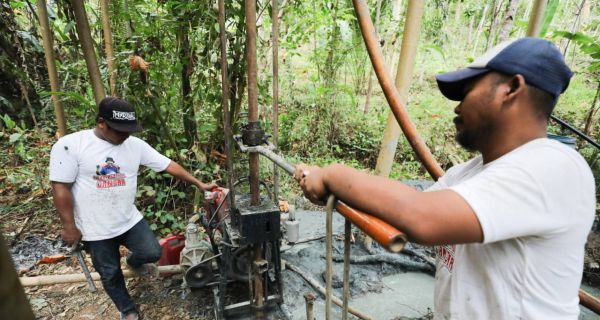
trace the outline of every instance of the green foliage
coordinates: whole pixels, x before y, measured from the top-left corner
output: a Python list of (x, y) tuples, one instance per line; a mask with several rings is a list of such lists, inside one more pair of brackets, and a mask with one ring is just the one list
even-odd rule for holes
[(552, 21), (553, 20), (557, 10), (559, 4), (559, 0), (549, 0), (547, 4), (546, 9), (544, 13), (544, 17), (541, 28), (540, 29), (539, 37), (543, 37), (545, 36)]
[[(219, 33), (214, 3), (177, 0), (145, 1), (129, 1), (128, 11), (122, 1), (111, 1), (111, 18), (114, 50), (117, 64), (117, 95), (128, 99), (136, 108), (146, 130), (139, 135), (162, 153), (177, 160), (205, 181), (222, 179), (225, 174), (221, 164), (210, 156), (213, 151), (223, 152)], [(280, 32), (280, 73), (279, 150), (293, 163), (303, 162), (323, 165), (340, 162), (368, 171), (374, 169), (388, 112), (388, 106), (375, 81), (370, 110), (366, 115), (362, 109), (370, 65), (350, 1), (338, 0), (284, 1)], [(492, 15), (490, 10), (483, 19), (483, 29), (479, 34), (476, 29), (483, 13), (481, 1), (426, 1), (419, 48), (407, 104), (409, 112), (419, 132), (444, 170), (472, 156), (454, 143), (453, 104), (438, 94), (434, 74), (463, 66), (486, 46)], [(28, 116), (28, 109), (19, 105), (20, 93), (0, 94), (2, 113), (0, 139), (5, 147), (0, 152), (10, 171), (0, 177), (0, 186), (23, 190), (32, 183), (47, 187), (46, 163), (54, 128), (50, 93), (44, 72), (25, 71), (14, 63), (14, 57), (1, 56), (0, 66), (21, 78), (29, 78), (42, 99), (33, 102), (33, 110), (43, 131), (32, 130), (32, 123), (23, 122)], [(70, 132), (95, 125), (95, 105), (67, 1), (56, 1), (48, 5), (55, 46), (61, 91), (57, 92), (63, 103)], [(577, 126), (584, 125), (585, 113), (594, 97), (594, 86), (589, 83), (598, 79), (598, 29), (593, 20), (584, 31), (571, 33), (560, 30), (570, 29), (577, 5), (551, 0), (547, 8), (542, 33), (565, 38), (577, 43), (584, 54), (576, 57), (574, 70), (583, 64), (590, 74), (579, 74), (559, 102), (557, 113)], [(175, 181), (170, 177), (147, 170), (140, 174), (137, 204), (155, 232), (163, 234), (182, 229), (186, 218), (198, 205), (191, 188)], [(244, 122), (246, 79), (244, 0), (226, 1), (226, 20), (231, 113), (234, 131)], [(270, 131), (271, 80), (270, 3), (258, 2), (259, 105), (261, 124)], [(378, 32), (389, 73), (393, 74), (402, 37), (407, 2), (383, 1)], [(27, 53), (39, 53), (41, 40), (27, 1), (9, 1), (15, 13), (15, 34)], [(429, 178), (405, 138), (401, 136), (391, 177), (401, 179)], [(102, 32), (97, 1), (86, 2), (103, 80), (107, 81), (107, 63), (102, 50)], [(521, 2), (515, 15), (514, 36), (524, 35), (530, 2)], [(151, 65), (148, 74), (129, 68), (129, 57), (133, 55), (140, 56)], [(246, 155), (234, 154), (235, 177), (247, 176)], [(283, 198), (299, 194), (296, 183), (282, 173)], [(584, 146), (581, 151), (598, 173), (598, 154)], [(271, 184), (271, 163), (261, 160), (262, 181)], [(29, 67), (43, 67), (43, 60), (28, 59)], [(8, 117), (4, 109), (19, 111)], [(191, 90), (184, 96), (186, 80)], [(552, 126), (552, 130), (560, 134), (562, 129)], [(596, 5), (592, 14), (597, 17), (598, 9)], [(375, 4), (370, 15), (375, 19)]]
[(15, 123), (6, 113), (1, 118), (7, 130), (0, 132), (0, 137), (8, 136), (8, 145), (14, 148), (14, 152), (18, 157), (20, 161), (28, 162), (33, 158), (29, 153), (28, 155), (26, 148), (27, 138), (29, 135), (23, 124), (20, 126)]
[(596, 38), (592, 37), (581, 32), (575, 32), (575, 33), (564, 31), (554, 31), (555, 37), (562, 37), (570, 40), (579, 45), (581, 51), (589, 56), (591, 60), (588, 69), (589, 72), (594, 75), (596, 81), (600, 81), (600, 40)]

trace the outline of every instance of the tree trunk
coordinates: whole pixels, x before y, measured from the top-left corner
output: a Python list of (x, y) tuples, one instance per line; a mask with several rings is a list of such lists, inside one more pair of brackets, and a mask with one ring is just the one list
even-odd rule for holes
[(493, 2), (492, 8), (493, 10), (492, 12), (491, 19), (485, 51), (486, 51), (493, 46), (497, 27), (498, 22), (501, 8), (502, 1), (498, 2), (495, 0)]
[[(587, 1), (586, 0), (582, 0), (580, 5), (578, 7), (577, 12), (573, 21), (573, 23), (570, 29), (570, 33), (574, 34), (580, 30), (582, 13), (584, 6)], [(568, 53), (568, 48), (571, 42), (571, 39), (567, 39), (566, 43), (563, 50), (563, 54), (565, 58), (566, 61)], [(577, 46), (573, 46), (572, 55), (571, 53), (572, 59), (571, 66), (573, 63), (573, 61), (575, 57), (575, 50)]]
[(472, 56), (475, 56), (476, 51), (479, 40), (487, 14), (488, 8), (489, 10), (490, 3), (486, 1), (486, 3), (482, 11), (482, 13), (480, 21), (478, 25), (477, 30), (475, 34), (474, 42), (472, 50)]
[(110, 94), (113, 96), (116, 96), (116, 77), (115, 60), (113, 52), (112, 39), (112, 35), (110, 21), (110, 14), (108, 0), (100, 0), (100, 4), (102, 13), (102, 19), (103, 31), (105, 47), (105, 51), (108, 69)]
[[(415, 60), (424, 9), (424, 3), (420, 0), (409, 0), (406, 15), (405, 30), (402, 41), (402, 44), (395, 81), (395, 85), (399, 92), (402, 103), (406, 104), (408, 93), (410, 86)], [(388, 112), (388, 117), (379, 153), (375, 170), (375, 174), (386, 177), (390, 174), (396, 152), (398, 140), (400, 136), (400, 127), (392, 112)], [(372, 244), (372, 239), (365, 235), (363, 243), (366, 250), (370, 252)]]
[[(52, 32), (50, 28), (45, 0), (37, 0), (37, 7), (39, 14), (38, 14), (42, 35), (47, 67), (51, 90), (53, 92), (59, 92), (60, 90), (57, 71), (55, 63)], [(58, 131), (58, 135), (61, 137), (67, 134), (66, 125), (62, 103), (58, 95), (56, 94), (52, 94), (52, 98)]]
[(177, 32), (177, 38), (179, 45), (179, 59), (182, 66), (181, 73), (181, 93), (183, 117), (183, 123), (185, 135), (191, 146), (197, 139), (197, 127), (195, 119), (195, 112), (192, 99), (192, 91), (190, 77), (193, 72), (193, 64), (189, 38), (189, 26), (187, 21), (181, 20), (179, 24)]
[(582, 27), (586, 26), (589, 20), (590, 16), (591, 9), (590, 6), (591, 1), (587, 0), (588, 1), (584, 1), (582, 11), (581, 9), (581, 14), (580, 21)]
[(500, 43), (508, 40), (511, 31), (514, 23), (515, 18), (516, 10), (518, 6), (518, 0), (509, 0), (506, 7), (506, 11), (500, 33), (499, 34), (497, 43)]
[(129, 7), (128, 0), (124, 0), (124, 4), (123, 2), (124, 7), (123, 8), (125, 15), (127, 18), (125, 22), (125, 30), (126, 38), (128, 39), (132, 38), (133, 34), (131, 18), (129, 12)]
[(473, 32), (475, 16), (473, 15), (471, 15), (469, 20), (469, 24), (468, 41), (468, 45), (470, 46), (473, 42)]
[(532, 37), (539, 37), (544, 17), (544, 13), (547, 5), (548, 0), (535, 0), (532, 7), (527, 30), (527, 36)]
[[(418, 42), (424, 10), (424, 4), (419, 0), (410, 0), (407, 9), (407, 15), (402, 43), (402, 47), (396, 75), (395, 84), (398, 89), (402, 101), (405, 105), (410, 86)], [(391, 111), (388, 115), (388, 119), (376, 166), (375, 173), (381, 176), (389, 176), (392, 166), (397, 144), (400, 134), (400, 128)]]
[(597, 120), (596, 122), (593, 121), (595, 114), (600, 108), (600, 82), (598, 82), (596, 93), (593, 101), (590, 107), (590, 109), (586, 118), (584, 130), (584, 134), (590, 136), (592, 131), (593, 131), (594, 123), (597, 124)]
[(224, 146), (224, 152), (227, 158), (226, 160), (227, 166), (227, 186), (230, 190), (230, 202), (235, 205), (234, 182), (233, 151), (231, 147), (232, 138), (231, 123), (231, 115), (229, 109), (229, 84), (228, 71), (227, 48), (227, 38), (225, 24), (225, 7), (224, 0), (219, 0), (218, 3), (219, 9), (218, 18), (220, 34), (220, 57), (222, 86), (222, 108), (223, 112)]
[[(365, 100), (365, 104), (363, 110), (364, 114), (367, 114), (369, 109), (371, 94), (372, 94), (373, 80), (373, 67), (371, 66), (368, 79), (368, 83), (366, 95)], [(380, 17), (381, 9), (381, 5), (382, 1), (380, 0), (376, 0), (376, 7), (377, 5), (376, 16), (375, 29), (378, 34), (379, 32)]]
[(92, 38), (83, 0), (72, 0), (71, 3), (75, 17), (80, 44), (82, 48), (93, 92), (94, 98), (97, 105), (105, 97), (105, 93), (98, 66)]
[(456, 26), (460, 25), (461, 21), (462, 13), (462, 0), (458, 0), (457, 2), (456, 0), (455, 13), (454, 22), (454, 26)]

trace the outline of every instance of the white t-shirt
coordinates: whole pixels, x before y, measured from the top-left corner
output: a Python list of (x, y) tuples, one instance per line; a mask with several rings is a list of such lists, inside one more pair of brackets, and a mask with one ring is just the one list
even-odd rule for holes
[(437, 263), (435, 297), (435, 319), (577, 319), (579, 313), (578, 302), (578, 291), (582, 277), (584, 246), (595, 215), (595, 193), (594, 178), (586, 162), (576, 151), (556, 141), (543, 138), (531, 141), (488, 164), (484, 165), (480, 156), (451, 169), (434, 185), (427, 191), (449, 188), (462, 196), (475, 212), (483, 231), (484, 239), (483, 243), (437, 247)]
[(69, 183), (73, 183), (71, 188), (74, 199), (74, 216), (76, 225), (82, 233), (82, 239), (86, 241), (93, 241), (111, 238), (119, 235), (127, 231), (143, 218), (135, 206), (135, 199), (137, 187), (137, 178), (139, 166), (143, 165), (157, 171), (164, 171), (170, 163), (170, 159), (162, 155), (141, 139), (131, 136), (118, 146), (96, 137), (92, 129), (78, 132), (64, 136), (56, 142), (52, 148), (49, 167), (50, 181)]

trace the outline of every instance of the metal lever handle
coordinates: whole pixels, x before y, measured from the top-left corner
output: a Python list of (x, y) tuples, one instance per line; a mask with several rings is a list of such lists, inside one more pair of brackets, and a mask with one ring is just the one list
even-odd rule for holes
[[(395, 253), (400, 252), (404, 247), (407, 241), (406, 235), (391, 225), (376, 217), (355, 209), (340, 201), (337, 201), (335, 207), (337, 211), (387, 250)], [(295, 167), (283, 158), (272, 151), (273, 147), (270, 143), (265, 146), (244, 146), (240, 139), (236, 139), (241, 151), (246, 152), (258, 152), (272, 161), (286, 171), (290, 176), (295, 171)]]

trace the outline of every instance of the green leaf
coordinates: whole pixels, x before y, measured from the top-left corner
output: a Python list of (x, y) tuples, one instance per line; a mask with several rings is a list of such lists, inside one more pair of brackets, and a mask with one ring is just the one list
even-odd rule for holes
[(70, 32), (74, 27), (75, 26), (75, 22), (73, 21), (69, 21), (69, 23), (67, 23), (63, 29), (63, 33), (66, 34)]
[(10, 135), (9, 139), (9, 143), (14, 143), (19, 140), (22, 136), (22, 134), (20, 133), (14, 133)]
[(6, 113), (2, 118), (3, 121), (5, 125), (8, 129), (12, 129), (15, 128), (16, 124)]
[(546, 34), (549, 27), (556, 13), (559, 2), (559, 0), (549, 0), (547, 4), (547, 6), (545, 10), (543, 22), (538, 36), (543, 38)]
[(154, 223), (150, 225), (150, 229), (154, 231), (158, 229), (158, 228), (157, 224)]
[(428, 44), (423, 47), (423, 48), (427, 50), (428, 52), (432, 53), (443, 60), (447, 60), (446, 59), (443, 49), (439, 46), (434, 44)]

